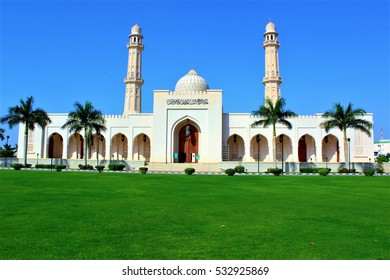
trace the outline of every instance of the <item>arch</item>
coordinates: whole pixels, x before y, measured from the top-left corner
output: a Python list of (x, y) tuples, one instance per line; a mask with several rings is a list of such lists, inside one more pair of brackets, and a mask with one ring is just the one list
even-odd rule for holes
[(141, 133), (136, 136), (133, 141), (133, 154), (132, 156), (133, 160), (144, 160), (149, 163), (150, 159), (151, 144), (149, 136), (143, 133)]
[(310, 135), (309, 134), (305, 134), (300, 137), (298, 143), (298, 158), (299, 162), (306, 162), (314, 160), (315, 162), (315, 142), (314, 138)]
[(84, 157), (84, 139), (82, 135), (78, 133), (75, 133), (71, 135), (68, 140), (68, 156), (67, 154), (68, 159), (83, 159)]
[(101, 134), (94, 134), (92, 137), (92, 141), (91, 146), (89, 152), (89, 159), (93, 159), (94, 158), (98, 160), (100, 158), (104, 160), (106, 156), (106, 141), (105, 137)]
[[(198, 161), (197, 157), (199, 154), (201, 142), (201, 130), (196, 120), (187, 115), (184, 117), (176, 121), (172, 127), (173, 162), (192, 162), (197, 163)], [(190, 135), (185, 136), (185, 128), (189, 125), (189, 131)], [(195, 157), (193, 160), (193, 156)]]
[(327, 134), (322, 140), (322, 161), (325, 162), (339, 162), (340, 158), (339, 146), (339, 142), (336, 136), (335, 136), (331, 134)]
[[(267, 138), (261, 134), (257, 134), (257, 135), (253, 136), (250, 143), (250, 156), (256, 161), (265, 161), (269, 155), (269, 147)], [(258, 143), (257, 140), (258, 135), (260, 140)]]
[(111, 159), (114, 160), (127, 160), (128, 154), (128, 139), (125, 134), (121, 133), (117, 133), (112, 137), (111, 142)]
[[(282, 134), (276, 137), (276, 159), (279, 161), (287, 162), (288, 161), (292, 161), (292, 142), (290, 137), (284, 134)], [(283, 141), (280, 140), (283, 139)]]
[(227, 140), (227, 144), (229, 153), (229, 161), (242, 161), (244, 157), (245, 153), (245, 144), (243, 139), (240, 135), (236, 134), (232, 134)]
[(178, 159), (179, 163), (184, 163), (197, 162), (198, 148), (199, 148), (198, 143), (199, 136), (198, 131), (193, 125), (189, 124), (187, 124), (180, 129), (179, 133), (179, 137), (178, 141), (179, 145), (178, 154)]
[(58, 133), (55, 132), (51, 134), (49, 138), (48, 149), (48, 158), (62, 158), (63, 154), (63, 140), (62, 136)]

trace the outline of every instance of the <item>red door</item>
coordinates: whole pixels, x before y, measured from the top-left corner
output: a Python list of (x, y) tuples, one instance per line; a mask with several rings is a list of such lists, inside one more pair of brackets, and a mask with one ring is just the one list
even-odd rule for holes
[(307, 162), (307, 148), (306, 143), (304, 138), (302, 138), (299, 140), (298, 147), (298, 154), (299, 162)]
[[(185, 125), (187, 126), (182, 127), (179, 132), (179, 163), (191, 163), (192, 161), (192, 156), (193, 154), (198, 155), (198, 132), (196, 128), (194, 126), (190, 125)], [(197, 162), (196, 158), (195, 157), (195, 162)]]

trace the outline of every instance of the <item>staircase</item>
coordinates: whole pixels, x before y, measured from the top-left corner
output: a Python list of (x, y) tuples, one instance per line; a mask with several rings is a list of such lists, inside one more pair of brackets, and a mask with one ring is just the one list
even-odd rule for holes
[(149, 163), (147, 166), (149, 171), (171, 172), (184, 172), (184, 169), (190, 167), (195, 168), (195, 172), (223, 172), (220, 168), (218, 163), (167, 163), (169, 164), (161, 163)]

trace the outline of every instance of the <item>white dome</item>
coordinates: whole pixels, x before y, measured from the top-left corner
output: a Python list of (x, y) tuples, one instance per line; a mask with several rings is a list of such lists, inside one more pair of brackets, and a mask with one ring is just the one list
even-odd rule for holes
[(270, 21), (266, 26), (266, 33), (271, 32), (276, 32), (276, 28), (275, 24)]
[(137, 35), (141, 35), (141, 28), (137, 25), (139, 24), (135, 24), (131, 29), (131, 33), (133, 36), (133, 34)]
[(175, 89), (175, 93), (187, 93), (205, 91), (210, 88), (209, 87), (205, 79), (198, 75), (195, 70), (192, 69), (176, 83)]

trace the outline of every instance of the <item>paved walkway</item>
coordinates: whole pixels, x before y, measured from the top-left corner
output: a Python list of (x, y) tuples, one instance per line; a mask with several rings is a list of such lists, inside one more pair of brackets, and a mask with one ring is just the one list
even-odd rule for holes
[[(331, 172), (326, 176), (365, 176), (363, 172), (349, 173), (339, 173)], [(308, 173), (293, 172), (289, 173), (285, 173), (279, 176), (321, 176), (317, 173)], [(235, 176), (275, 176), (271, 173), (267, 173), (235, 173), (234, 177)], [(148, 171), (147, 174), (172, 174), (181, 175), (186, 174), (185, 172), (163, 171)], [(99, 172), (96, 170), (91, 170), (69, 169), (63, 169), (62, 172), (80, 172), (95, 173)], [(223, 171), (219, 172), (197, 172), (195, 171), (194, 175), (223, 175), (227, 176)], [(129, 170), (119, 171), (105, 170), (102, 172), (107, 173), (141, 173), (137, 170)], [(50, 169), (22, 168), (21, 172), (22, 171), (47, 171), (58, 172), (54, 168)], [(390, 176), (390, 173), (381, 173), (379, 174), (375, 174), (375, 176)], [(1, 170), (13, 170), (13, 168), (8, 167), (4, 167), (0, 169)]]

